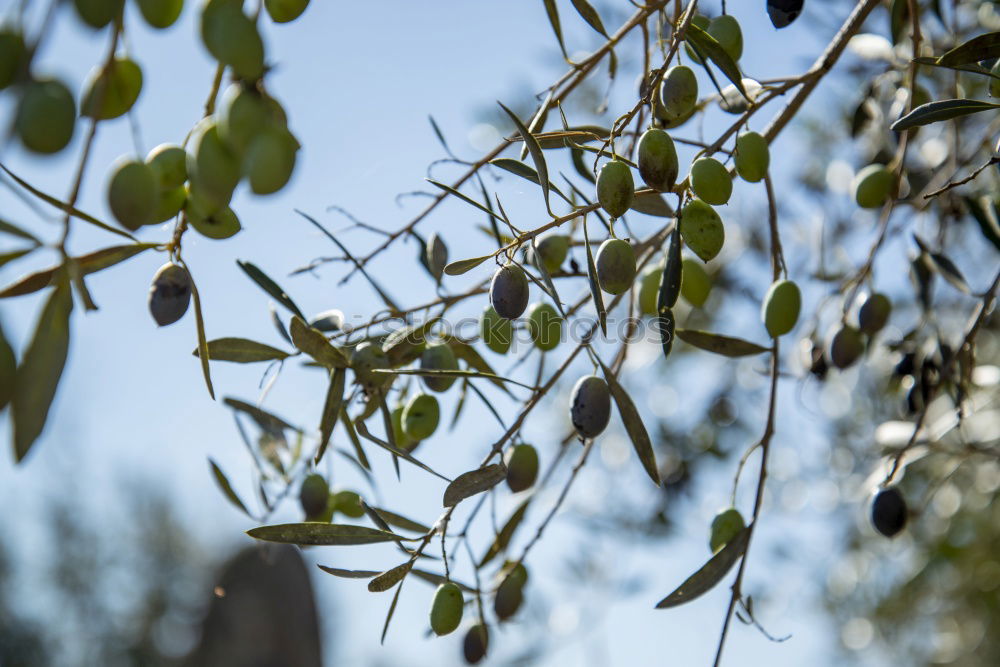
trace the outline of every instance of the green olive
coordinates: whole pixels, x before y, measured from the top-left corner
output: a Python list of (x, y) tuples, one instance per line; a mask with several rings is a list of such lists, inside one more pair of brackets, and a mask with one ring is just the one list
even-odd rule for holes
[(516, 585), (510, 578), (498, 587), (494, 596), (494, 611), (499, 621), (505, 621), (514, 616), (521, 606), (523, 602), (523, 598), (524, 590), (523, 586)]
[(121, 159), (115, 165), (108, 187), (108, 203), (115, 218), (126, 228), (133, 231), (144, 225), (153, 223), (159, 203), (159, 187), (153, 170), (143, 162), (130, 159)]
[(80, 18), (89, 26), (96, 29), (103, 28), (113, 21), (117, 15), (121, 12), (124, 0), (74, 0), (75, 7)]
[(140, 10), (147, 24), (154, 28), (161, 29), (167, 28), (174, 24), (179, 17), (183, 8), (184, 0), (137, 0)]
[(593, 375), (581, 377), (574, 387), (571, 396), (571, 420), (578, 434), (585, 438), (594, 438), (601, 434), (609, 423), (611, 406), (610, 391), (604, 379)]
[(17, 80), (25, 63), (26, 53), (26, 46), (21, 32), (7, 26), (0, 29), (0, 90), (6, 88)]
[(840, 369), (844, 369), (855, 363), (864, 351), (864, 344), (860, 332), (852, 327), (844, 325), (835, 332), (830, 341), (829, 354), (830, 359), (834, 366)]
[(491, 304), (484, 308), (481, 318), (481, 336), (483, 341), (489, 349), (499, 354), (506, 354), (509, 350), (513, 341), (514, 331), (510, 320), (499, 315)]
[(333, 501), (335, 505), (335, 510), (350, 518), (358, 519), (366, 515), (361, 503), (360, 495), (354, 491), (344, 490), (333, 494)]
[(187, 159), (187, 172), (189, 180), (202, 198), (216, 208), (222, 208), (228, 205), (240, 178), (240, 165), (238, 159), (220, 139), (217, 125), (213, 119), (207, 118), (196, 127), (191, 140), (191, 150)]
[(404, 405), (398, 405), (391, 411), (391, 419), (394, 439), (396, 446), (404, 451), (411, 452), (416, 448), (419, 442), (414, 440), (405, 434), (402, 423), (402, 416), (404, 409)]
[(696, 76), (691, 68), (683, 65), (678, 65), (670, 68), (665, 74), (662, 81), (659, 96), (661, 111), (665, 122), (674, 122), (686, 116), (690, 117), (696, 107), (698, 99), (698, 85)]
[[(710, 20), (708, 17), (701, 14), (697, 14), (692, 17), (691, 24), (703, 30), (707, 31), (710, 24)], [(694, 62), (701, 65), (703, 61), (695, 51), (689, 42), (684, 42), (685, 50), (689, 58)]]
[(701, 157), (692, 164), (689, 177), (691, 186), (696, 196), (711, 205), (722, 205), (728, 203), (733, 189), (732, 180), (725, 166), (716, 159), (708, 157)]
[[(421, 355), (420, 368), (424, 370), (454, 371), (458, 370), (458, 364), (454, 352), (450, 346), (442, 342), (428, 344)], [(422, 376), (423, 383), (430, 390), (436, 392), (445, 392), (452, 386), (457, 378), (453, 376)]]
[(630, 288), (634, 280), (636, 272), (636, 266), (635, 255), (631, 245), (626, 240), (612, 238), (604, 241), (599, 248), (595, 258), (595, 265), (598, 283), (603, 291), (615, 295), (621, 294)]
[(264, 4), (265, 8), (272, 20), (278, 23), (286, 23), (294, 20), (300, 16), (305, 10), (309, 4), (309, 0), (264, 0)]
[(540, 302), (532, 305), (528, 313), (528, 329), (535, 346), (542, 351), (550, 351), (556, 348), (561, 341), (562, 333), (562, 319), (552, 304)]
[(75, 130), (76, 110), (73, 95), (64, 84), (54, 79), (38, 79), (26, 84), (18, 107), (15, 124), (22, 144), (29, 150), (37, 153), (50, 154), (60, 151), (69, 143)]
[(203, 43), (215, 59), (224, 64), (231, 66), (236, 75), (245, 80), (256, 80), (264, 73), (264, 52), (263, 43), (255, 23), (242, 12), (242, 0), (208, 0), (202, 11), (200, 30)]
[(132, 108), (142, 90), (143, 76), (141, 68), (133, 61), (127, 58), (116, 58), (106, 67), (95, 67), (91, 72), (85, 85), (81, 106), (81, 114), (100, 120), (107, 120), (122, 116)]
[(891, 195), (891, 191), (894, 185), (894, 175), (886, 166), (879, 164), (871, 164), (859, 171), (855, 177), (853, 184), (853, 189), (856, 203), (863, 208), (878, 208), (885, 204)]
[(439, 423), (440, 413), (438, 401), (433, 395), (420, 393), (415, 395), (407, 402), (402, 415), (402, 421), (404, 432), (408, 437), (414, 440), (424, 440), (430, 437), (435, 431)]
[(372, 372), (389, 368), (389, 361), (379, 344), (369, 341), (364, 341), (356, 346), (351, 353), (350, 366), (354, 373), (357, 382), (368, 392), (382, 387), (390, 380), (389, 375)]
[(235, 155), (243, 156), (254, 139), (273, 126), (280, 126), (284, 124), (276, 123), (271, 103), (255, 89), (241, 83), (233, 83), (226, 90), (221, 99), (217, 113), (219, 136)]
[(550, 274), (557, 272), (565, 260), (568, 254), (570, 238), (566, 235), (551, 231), (539, 236), (534, 247), (535, 258), (541, 261), (546, 271)]
[(679, 170), (678, 160), (675, 145), (669, 134), (661, 129), (653, 128), (646, 131), (639, 140), (637, 151), (637, 159), (640, 176), (649, 187), (662, 192), (670, 191), (673, 187), (678, 176)]
[(272, 194), (282, 189), (289, 181), (294, 170), (299, 144), (287, 129), (269, 128), (259, 135), (251, 142), (243, 162), (243, 168), (253, 192), (260, 195)]
[(330, 498), (328, 485), (325, 479), (321, 475), (314, 473), (307, 476), (303, 481), (300, 488), (299, 498), (300, 504), (306, 516), (307, 521), (322, 514), (326, 508)]
[(657, 315), (657, 304), (663, 266), (656, 265), (646, 267), (640, 276), (639, 281), (638, 305), (641, 313), (647, 315)]
[(685, 257), (682, 262), (681, 294), (689, 304), (695, 307), (702, 307), (709, 297), (712, 287), (712, 281), (701, 262), (689, 257)]
[(519, 444), (507, 450), (505, 457), (505, 462), (507, 469), (506, 481), (512, 492), (519, 492), (528, 489), (535, 483), (539, 468), (539, 459), (537, 451), (533, 446), (526, 444)]
[(227, 206), (222, 208), (214, 208), (200, 195), (198, 190), (186, 187), (187, 200), (184, 207), (184, 214), (189, 224), (197, 231), (205, 237), (216, 240), (222, 240), (233, 236), (241, 230), (241, 224), (234, 211)]
[(731, 507), (721, 511), (714, 517), (711, 526), (711, 531), (709, 545), (713, 554), (718, 552), (745, 528), (745, 523), (743, 518), (739, 511)]
[(887, 325), (892, 308), (891, 302), (886, 295), (879, 293), (873, 293), (865, 298), (858, 311), (859, 328), (862, 332), (870, 336), (875, 334)]
[(152, 220), (148, 224), (156, 224), (164, 222), (178, 215), (183, 209), (187, 200), (187, 190), (182, 186), (166, 190), (160, 188), (156, 208)]
[(741, 178), (748, 182), (759, 182), (766, 177), (769, 166), (769, 149), (767, 141), (763, 136), (755, 132), (747, 132), (740, 135), (736, 141), (736, 150), (734, 158), (736, 171)]
[(187, 178), (187, 155), (182, 147), (172, 144), (160, 144), (149, 152), (146, 158), (146, 162), (153, 170), (157, 177), (159, 186), (163, 189), (171, 189), (183, 186)]
[(717, 256), (724, 244), (725, 232), (721, 219), (715, 210), (706, 203), (698, 199), (693, 199), (684, 206), (681, 213), (680, 230), (684, 242), (703, 262), (707, 262)]
[(433, 632), (439, 636), (450, 634), (460, 625), (464, 608), (464, 599), (460, 588), (454, 582), (447, 582), (440, 585), (436, 591), (434, 596), (430, 613), (430, 622)]
[(603, 166), (598, 176), (596, 186), (598, 202), (611, 217), (617, 218), (625, 214), (630, 208), (634, 195), (634, 182), (631, 171), (627, 164), (619, 160), (611, 160)]
[(723, 48), (734, 61), (739, 61), (743, 52), (743, 38), (740, 26), (736, 18), (728, 14), (712, 18), (706, 30)]
[(799, 288), (794, 282), (787, 280), (781, 280), (773, 283), (769, 289), (762, 304), (761, 317), (770, 336), (776, 338), (790, 332), (797, 322), (801, 307), (801, 297)]

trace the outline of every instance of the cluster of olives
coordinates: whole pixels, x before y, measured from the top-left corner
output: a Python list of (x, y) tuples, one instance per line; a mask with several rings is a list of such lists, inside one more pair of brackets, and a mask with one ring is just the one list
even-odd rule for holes
[(300, 487), (299, 500), (307, 521), (329, 523), (336, 512), (355, 519), (364, 517), (364, 510), (361, 504), (360, 496), (355, 492), (347, 490), (337, 491), (331, 491), (327, 482), (323, 476), (317, 473), (310, 473), (303, 481)]

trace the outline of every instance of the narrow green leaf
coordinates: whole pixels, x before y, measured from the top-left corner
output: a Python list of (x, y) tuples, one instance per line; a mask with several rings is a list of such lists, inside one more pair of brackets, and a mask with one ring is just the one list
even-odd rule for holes
[(741, 339), (698, 330), (676, 329), (676, 336), (683, 341), (700, 349), (729, 357), (743, 357), (768, 352), (769, 348)]
[(568, 60), (568, 56), (565, 48), (558, 11), (555, 0), (544, 0), (545, 9), (551, 26), (557, 38), (563, 57)]
[(948, 120), (967, 115), (1000, 108), (1000, 104), (968, 99), (949, 99), (924, 104), (918, 107), (892, 124), (890, 129), (898, 132), (933, 123)]
[(480, 378), (510, 383), (517, 385), (530, 390), (534, 390), (534, 387), (509, 378), (483, 372), (466, 370), (434, 370), (417, 368), (415, 369), (374, 369), (372, 373), (383, 375), (409, 375), (466, 378)]
[(32, 233), (19, 227), (7, 221), (0, 219), (0, 233), (3, 233), (31, 241), (36, 245), (42, 245), (42, 241)]
[(697, 52), (711, 60), (733, 84), (744, 97), (749, 100), (742, 82), (742, 76), (736, 63), (716, 39), (691, 22), (686, 29), (685, 38), (694, 48)]
[(0, 267), (12, 261), (14, 261), (26, 255), (35, 250), (35, 247), (31, 247), (0, 254)]
[(319, 464), (326, 450), (339, 415), (343, 402), (346, 380), (346, 370), (342, 368), (337, 368), (333, 370), (325, 401), (320, 424), (320, 432), (321, 436), (318, 453), (315, 458), (315, 464)]
[(669, 358), (675, 336), (676, 320), (671, 308), (667, 308), (660, 311), (654, 322), (659, 334), (662, 352), (665, 359)]
[(977, 199), (965, 196), (964, 200), (971, 214), (978, 224), (983, 235), (1000, 252), (1000, 217), (997, 213), (997, 208), (992, 198), (988, 196), (984, 196)]
[(494, 255), (486, 255), (480, 257), (453, 262), (445, 266), (444, 273), (455, 276), (461, 275), (478, 266), (487, 260), (492, 258)]
[(300, 316), (296, 315), (291, 318), (290, 333), (294, 345), (301, 351), (314, 359), (323, 366), (332, 369), (348, 367), (348, 360), (342, 351), (331, 344), (324, 334), (311, 327)]
[[(528, 165), (518, 160), (511, 158), (497, 158), (489, 163), (537, 185), (540, 185), (539, 177), (537, 171)], [(573, 202), (552, 183), (549, 181), (548, 188), (562, 199), (572, 206)]]
[(661, 194), (651, 190), (639, 190), (635, 194), (630, 208), (635, 211), (644, 214), (656, 217), (667, 218), (672, 218), (675, 214), (672, 208)]
[(405, 540), (411, 541), (416, 538), (407, 538), (385, 531), (363, 526), (344, 524), (334, 524), (319, 522), (308, 522), (304, 523), (282, 524), (257, 527), (247, 531), (248, 536), (264, 541), (302, 545), (331, 546), (346, 546)]
[(340, 418), (345, 430), (352, 445), (359, 463), (366, 472), (370, 472), (371, 467), (353, 422), (347, 412), (346, 405), (342, 403), (340, 411)]
[(592, 172), (590, 167), (584, 159), (584, 150), (579, 147), (573, 147), (571, 150), (571, 158), (574, 168), (580, 176), (581, 176), (592, 183), (596, 182), (596, 178)]
[(432, 115), (428, 115), (428, 119), (436, 136), (447, 154), (453, 158), (455, 157), (448, 144), (441, 130)]
[(938, 62), (937, 58), (931, 57), (918, 57), (910, 61), (917, 64), (973, 73), (997, 79), (1000, 79), (1000, 75), (995, 74), (978, 64), (974, 63), (963, 65), (944, 65)]
[(301, 429), (297, 428), (281, 418), (254, 405), (238, 399), (230, 397), (225, 397), (223, 403), (234, 410), (241, 412), (247, 415), (263, 430), (269, 433), (279, 433), (285, 430), (293, 431), (297, 433), (301, 433)]
[(637, 409), (629, 395), (619, 383), (609, 368), (600, 362), (601, 367), (613, 398), (633, 446), (647, 474), (656, 485), (661, 485), (655, 456), (650, 438)]
[(470, 586), (461, 582), (457, 581), (453, 578), (447, 578), (442, 575), (415, 568), (411, 572), (412, 575), (426, 582), (436, 586), (449, 582), (456, 584), (464, 592), (473, 594), (477, 591)]
[(908, 7), (909, 5), (909, 0), (892, 0), (890, 11), (890, 33), (893, 45), (897, 45), (905, 36), (906, 27), (910, 24)]
[[(110, 267), (128, 259), (146, 250), (158, 247), (157, 243), (137, 243), (105, 248), (73, 259), (82, 275), (86, 275), (97, 272)], [(51, 284), (53, 277), (60, 268), (58, 266), (27, 275), (0, 292), (0, 298), (4, 298), (29, 294), (42, 289)]]
[(197, 341), (198, 341), (198, 355), (200, 359), (203, 375), (210, 396), (214, 401), (215, 397), (209, 364), (209, 354), (199, 291), (192, 276), (191, 281), (191, 288), (195, 312)]
[(13, 422), (13, 441), (15, 460), (21, 462), (43, 430), (67, 359), (70, 337), (70, 316), (73, 306), (70, 284), (64, 274), (59, 280), (42, 309), (34, 332), (17, 370), (11, 402), (11, 414)]
[[(248, 339), (233, 337), (228, 337), (213, 340), (207, 343), (209, 358), (216, 361), (226, 361), (240, 363), (249, 363), (266, 361), (283, 360), (290, 355), (282, 350)], [(194, 349), (193, 354), (198, 357), (198, 349)]]
[(1000, 57), (1000, 32), (991, 32), (977, 36), (950, 50), (938, 58), (938, 63), (944, 66), (964, 65)]
[(497, 102), (508, 115), (514, 123), (526, 145), (532, 158), (542, 191), (547, 210), (551, 215), (551, 209), (549, 197), (549, 179), (547, 165), (545, 161), (544, 153), (535, 138), (514, 112), (500, 102)]
[(477, 566), (481, 568), (506, 549), (515, 531), (523, 520), (532, 497), (529, 497), (518, 506), (496, 536), (493, 542)]
[(442, 475), (403, 450), (393, 446), (383, 440), (372, 435), (368, 430), (364, 422), (360, 420), (355, 420), (354, 425), (360, 435), (402, 459), (407, 461), (433, 475), (450, 483), (450, 479)]
[(572, 4), (580, 15), (593, 29), (606, 38), (610, 38), (604, 27), (599, 14), (587, 0), (572, 0)]
[(499, 464), (494, 464), (464, 473), (455, 478), (447, 487), (444, 493), (443, 502), (443, 507), (453, 507), (463, 500), (474, 495), (487, 491), (506, 478), (506, 468)]
[(237, 260), (238, 265), (244, 273), (268, 294), (304, 321), (305, 317), (298, 307), (283, 289), (255, 265), (249, 262)]
[(431, 533), (431, 528), (423, 524), (398, 514), (385, 509), (373, 507), (373, 511), (384, 521), (388, 524), (397, 528), (423, 534)]
[[(490, 209), (452, 187), (440, 182), (428, 178), (427, 181), (433, 185), (477, 208), (500, 221), (505, 222), (502, 217), (497, 215)], [(448, 272), (446, 267), (446, 273)]]
[(427, 334), (440, 318), (433, 317), (422, 323), (400, 328), (388, 335), (383, 342), (382, 347), (391, 367), (397, 367), (411, 362), (420, 356), (425, 346)]
[(380, 640), (380, 643), (383, 644), (389, 628), (390, 623), (395, 611), (402, 588), (402, 582), (397, 588), (389, 608), (384, 624)]
[(322, 565), (317, 566), (322, 570), (336, 577), (354, 579), (365, 579), (373, 577), (381, 573), (377, 571), (363, 570), (349, 570), (330, 567)]
[(368, 584), (368, 590), (371, 592), (383, 592), (391, 588), (404, 579), (411, 569), (413, 564), (412, 559), (380, 574), (371, 580)]
[(216, 484), (231, 503), (249, 517), (253, 518), (245, 505), (233, 489), (227, 477), (221, 469), (211, 457), (209, 461)]
[(745, 528), (701, 568), (687, 579), (675, 590), (656, 605), (657, 609), (671, 608), (691, 601), (710, 590), (720, 582), (744, 553), (748, 543), (750, 534), (750, 528)]
[(452, 339), (447, 341), (457, 358), (463, 360), (471, 368), (481, 373), (483, 377), (488, 377), (493, 384), (509, 395), (511, 395), (504, 382), (498, 375), (491, 365), (482, 357), (474, 347), (457, 339)]
[(587, 271), (591, 293), (603, 335), (607, 337), (607, 324), (606, 326), (607, 315), (603, 300), (602, 293), (597, 281), (596, 268), (593, 253), (589, 239), (587, 228), (586, 218), (584, 218), (583, 229), (587, 260)]
[(136, 241), (135, 237), (128, 233), (111, 226), (88, 214), (60, 200), (37, 189), (13, 173), (1, 163), (0, 168), (22, 187), (36, 197), (72, 216), (94, 225), (106, 231), (128, 239), (132, 241)]
[(17, 362), (15, 353), (6, 338), (3, 331), (2, 326), (0, 326), (0, 412), (8, 405), (13, 395), (17, 368)]

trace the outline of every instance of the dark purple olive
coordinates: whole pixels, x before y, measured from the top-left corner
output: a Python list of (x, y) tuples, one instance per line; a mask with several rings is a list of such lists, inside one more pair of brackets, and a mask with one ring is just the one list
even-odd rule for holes
[(903, 530), (907, 522), (908, 512), (906, 503), (900, 491), (895, 487), (889, 487), (879, 491), (874, 498), (871, 507), (871, 520), (874, 527), (879, 533), (887, 537), (893, 537)]

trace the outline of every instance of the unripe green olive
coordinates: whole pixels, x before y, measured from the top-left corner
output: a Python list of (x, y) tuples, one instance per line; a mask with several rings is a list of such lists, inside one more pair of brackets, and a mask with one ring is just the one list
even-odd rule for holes
[(661, 111), (666, 122), (676, 121), (693, 113), (698, 99), (698, 86), (697, 79), (693, 71), (688, 66), (678, 65), (670, 68), (665, 74), (662, 81), (660, 91), (660, 99)]
[(243, 169), (248, 179), (252, 192), (261, 195), (271, 194), (280, 190), (288, 183), (294, 170), (299, 144), (287, 129), (279, 128), (269, 128), (256, 137), (250, 144), (243, 161)]
[(335, 510), (350, 518), (358, 519), (366, 515), (361, 503), (360, 495), (355, 492), (348, 490), (344, 490), (335, 493), (332, 498), (335, 505)]
[(17, 79), (25, 62), (26, 50), (23, 34), (19, 31), (7, 26), (0, 29), (0, 90), (9, 86)]
[(488, 649), (489, 638), (487, 626), (481, 623), (477, 623), (469, 628), (463, 640), (463, 654), (465, 661), (469, 664), (477, 664), (485, 657)]
[(215, 208), (202, 197), (197, 189), (186, 187), (187, 200), (184, 206), (184, 213), (188, 222), (194, 229), (207, 238), (218, 240), (229, 238), (241, 230), (241, 224), (234, 211), (230, 207)]
[(879, 533), (887, 537), (893, 537), (902, 531), (908, 520), (908, 509), (904, 497), (896, 487), (889, 487), (879, 491), (873, 499), (871, 507), (871, 520), (874, 527)]
[(247, 80), (256, 80), (263, 74), (264, 64), (264, 54), (263, 43), (255, 23), (244, 14), (242, 8), (242, 0), (208, 0), (202, 12), (201, 21), (201, 34), (203, 43), (215, 59), (224, 64), (229, 65), (240, 78)]
[[(450, 346), (444, 343), (428, 344), (421, 355), (420, 366), (422, 370), (440, 370), (449, 371), (458, 370), (458, 364), (454, 353)], [(423, 383), (430, 391), (441, 392), (447, 391), (454, 383), (457, 377), (435, 376), (422, 376)]]
[(562, 329), (562, 319), (554, 307), (548, 303), (540, 302), (532, 305), (528, 313), (528, 329), (535, 346), (542, 351), (550, 351), (556, 348), (561, 341)]
[(142, 70), (137, 63), (127, 58), (115, 58), (108, 67), (98, 66), (91, 71), (85, 84), (81, 105), (81, 114), (100, 120), (107, 120), (122, 116), (132, 108), (142, 90), (143, 78)]
[[(706, 16), (701, 14), (697, 14), (691, 19), (691, 24), (703, 30), (708, 30), (710, 23), (710, 19)], [(703, 60), (695, 51), (689, 42), (684, 42), (685, 50), (689, 58), (694, 62), (698, 64), (702, 64)]]
[(640, 276), (639, 281), (638, 305), (641, 313), (647, 315), (657, 315), (657, 305), (660, 283), (662, 275), (662, 266), (649, 266), (645, 268)]
[(217, 125), (213, 119), (209, 118), (200, 122), (193, 134), (191, 142), (191, 150), (187, 159), (187, 173), (192, 185), (204, 199), (217, 208), (228, 206), (234, 190), (240, 179), (240, 164), (237, 158), (220, 139)]
[(643, 180), (649, 187), (662, 192), (670, 191), (673, 187), (678, 176), (679, 170), (678, 160), (675, 145), (669, 134), (661, 129), (653, 128), (646, 131), (639, 140), (637, 151), (637, 159), (639, 172)]
[(864, 351), (864, 346), (860, 332), (852, 327), (844, 325), (837, 330), (831, 339), (829, 350), (829, 357), (834, 366), (840, 369), (847, 368), (857, 361)]
[(629, 289), (634, 280), (636, 272), (636, 264), (634, 251), (629, 243), (621, 239), (611, 238), (604, 241), (599, 248), (595, 258), (595, 265), (598, 282), (602, 290), (610, 294), (617, 295), (622, 293)]
[(274, 125), (279, 125), (275, 121), (270, 102), (255, 89), (241, 83), (233, 83), (227, 88), (222, 97), (216, 114), (219, 137), (236, 156), (242, 156), (255, 138)]
[(887, 324), (892, 308), (891, 302), (886, 295), (879, 293), (873, 293), (865, 298), (858, 311), (859, 328), (862, 332), (870, 336), (875, 334)]
[(397, 405), (391, 412), (391, 418), (395, 443), (398, 448), (408, 452), (412, 452), (419, 445), (419, 441), (414, 440), (405, 433), (402, 423), (402, 416), (405, 406), (401, 405)]
[(593, 438), (598, 436), (608, 425), (610, 418), (611, 400), (609, 388), (605, 380), (597, 376), (589, 375), (581, 378), (574, 386), (571, 397), (571, 420), (578, 434), (585, 438)]
[(18, 108), (15, 124), (22, 144), (29, 150), (37, 153), (50, 154), (60, 151), (69, 143), (75, 130), (76, 110), (73, 95), (63, 83), (54, 79), (36, 79), (25, 86)]
[(695, 307), (703, 306), (710, 294), (712, 286), (712, 279), (705, 270), (702, 263), (690, 257), (685, 257), (682, 262), (681, 294), (688, 303)]
[(160, 188), (156, 208), (152, 220), (147, 224), (156, 224), (164, 222), (178, 215), (183, 209), (187, 200), (187, 193), (185, 187), (182, 186), (166, 190)]
[(141, 12), (147, 24), (154, 28), (161, 29), (167, 28), (174, 24), (179, 17), (184, 5), (184, 0), (137, 0)]
[(440, 414), (438, 401), (433, 395), (420, 393), (410, 398), (405, 407), (402, 416), (402, 421), (404, 432), (408, 437), (414, 440), (423, 440), (429, 438), (434, 432), (438, 426)]
[(491, 304), (484, 308), (481, 320), (481, 337), (487, 347), (498, 354), (506, 354), (511, 346), (514, 334), (511, 321), (499, 315)]
[(375, 373), (373, 371), (389, 368), (389, 361), (381, 346), (370, 341), (364, 341), (356, 346), (351, 353), (350, 366), (354, 373), (357, 382), (363, 386), (367, 392), (381, 387), (389, 381), (390, 375)]
[(300, 504), (308, 520), (314, 517), (318, 518), (326, 509), (330, 499), (328, 484), (322, 475), (314, 473), (307, 476), (303, 481), (300, 488), (299, 498)]
[(870, 164), (858, 172), (853, 182), (853, 190), (856, 203), (863, 208), (878, 208), (885, 204), (889, 199), (894, 182), (894, 175), (886, 166), (879, 164)]
[(192, 282), (189, 274), (185, 268), (169, 261), (159, 269), (154, 276), (148, 296), (148, 307), (153, 318), (159, 326), (166, 326), (179, 320), (185, 313), (188, 307), (192, 291)]
[(709, 545), (713, 554), (719, 551), (742, 531), (745, 527), (745, 523), (743, 518), (739, 511), (731, 507), (718, 513), (712, 521)]
[(693, 199), (684, 206), (681, 213), (680, 230), (684, 242), (703, 262), (707, 262), (717, 256), (723, 246), (725, 238), (725, 232), (723, 224), (717, 212), (705, 202), (698, 199)]
[(767, 174), (770, 158), (767, 140), (761, 135), (755, 132), (747, 132), (740, 135), (736, 141), (736, 150), (734, 158), (736, 171), (741, 178), (748, 182), (758, 182), (764, 179)]
[(550, 274), (557, 272), (561, 267), (568, 254), (570, 238), (565, 235), (551, 230), (538, 238), (534, 248), (536, 259), (541, 261), (546, 271)]
[(498, 588), (506, 584), (522, 588), (527, 584), (529, 577), (528, 570), (524, 564), (513, 561), (506, 561), (497, 573), (495, 580)]
[(157, 177), (159, 186), (163, 189), (171, 189), (183, 186), (187, 178), (187, 155), (182, 147), (172, 144), (160, 144), (149, 152), (146, 158), (146, 162), (153, 170)]
[(300, 16), (305, 10), (309, 4), (309, 0), (265, 0), (264, 3), (266, 10), (273, 21), (277, 23), (286, 23), (294, 20)]
[(464, 599), (460, 588), (454, 582), (445, 582), (439, 586), (434, 595), (430, 613), (430, 622), (433, 632), (439, 636), (450, 634), (460, 625), (464, 608)]
[(512, 578), (507, 578), (497, 589), (494, 596), (494, 611), (497, 617), (501, 621), (505, 621), (512, 617), (522, 605), (524, 588), (523, 584)]
[(741, 58), (743, 51), (743, 35), (739, 24), (734, 16), (727, 14), (715, 17), (710, 22), (706, 30), (723, 48), (733, 61), (737, 61)]
[(514, 320), (521, 316), (527, 306), (529, 295), (529, 289), (528, 280), (523, 270), (517, 265), (510, 263), (497, 269), (492, 280), (490, 290), (490, 303), (497, 314), (509, 320)]
[(530, 488), (536, 481), (539, 468), (539, 459), (537, 451), (533, 446), (526, 444), (518, 444), (508, 450), (505, 456), (505, 462), (507, 469), (506, 482), (511, 491), (516, 493)]
[(598, 175), (596, 186), (598, 202), (611, 217), (617, 218), (625, 214), (631, 206), (634, 196), (634, 182), (631, 171), (627, 164), (619, 160), (611, 160), (604, 165)]
[(93, 28), (102, 28), (108, 25), (118, 14), (121, 10), (124, 0), (74, 0), (75, 7), (80, 18), (88, 25)]
[(108, 203), (115, 218), (126, 228), (133, 231), (144, 225), (152, 223), (159, 203), (159, 190), (156, 177), (151, 168), (143, 162), (129, 159), (121, 159), (115, 165), (108, 187)]
[(797, 322), (801, 307), (801, 297), (799, 288), (794, 282), (787, 280), (780, 280), (773, 283), (769, 289), (762, 304), (761, 317), (770, 336), (776, 338), (791, 331)]
[(696, 196), (711, 205), (722, 205), (728, 203), (733, 189), (732, 180), (725, 166), (716, 159), (708, 157), (701, 157), (692, 164), (689, 177), (691, 186)]

